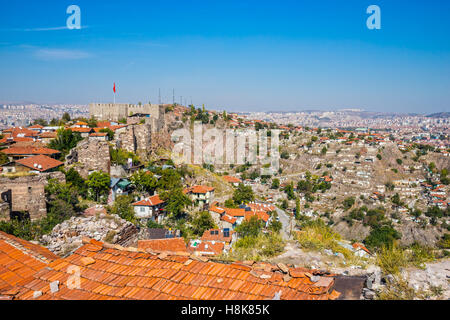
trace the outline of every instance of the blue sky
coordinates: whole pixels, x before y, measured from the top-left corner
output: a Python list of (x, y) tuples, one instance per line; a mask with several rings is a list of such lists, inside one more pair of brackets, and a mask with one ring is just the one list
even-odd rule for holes
[[(172, 102), (172, 87), (178, 103), (182, 95), (184, 101), (198, 105), (205, 104), (208, 108), (240, 111), (360, 108), (375, 111), (431, 113), (450, 110), (450, 1), (364, 0), (229, 1), (199, 0), (124, 1), (120, 0), (98, 1), (94, 0), (12, 1), (0, 0), (0, 101), (31, 101), (43, 103), (84, 103), (113, 101), (112, 86), (116, 81), (118, 102), (157, 102), (160, 87), (164, 102)], [(66, 30), (67, 9), (73, 3), (81, 8), (81, 30)], [(373, 3), (381, 8), (381, 30), (368, 30), (366, 8)]]

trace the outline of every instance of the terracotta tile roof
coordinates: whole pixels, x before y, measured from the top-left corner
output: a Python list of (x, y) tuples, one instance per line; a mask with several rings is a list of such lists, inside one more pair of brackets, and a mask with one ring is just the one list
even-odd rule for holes
[(226, 182), (231, 183), (239, 183), (242, 181), (239, 178), (231, 176), (223, 176), (223, 178)]
[(42, 138), (57, 138), (57, 133), (55, 132), (44, 132), (40, 134), (39, 137)]
[(225, 214), (221, 217), (221, 221), (222, 220), (226, 222), (231, 223), (232, 225), (236, 223), (237, 219), (237, 218), (229, 216), (230, 215)]
[(46, 155), (52, 155), (60, 153), (58, 150), (51, 149), (47, 148), (26, 147), (10, 147), (10, 148), (0, 151), (8, 155), (28, 155), (32, 154), (39, 155), (39, 154)]
[(237, 208), (223, 208), (225, 209), (225, 213), (230, 216), (235, 217), (245, 217), (245, 209)]
[(184, 193), (189, 193), (202, 194), (206, 194), (207, 192), (211, 192), (215, 190), (215, 188), (206, 186), (197, 185), (189, 188), (184, 189)]
[(91, 132), (92, 131), (94, 130), (92, 128), (88, 128), (80, 127), (82, 128), (74, 127), (76, 128), (70, 127), (72, 128), (69, 128), (72, 132), (87, 133)]
[(255, 203), (249, 203), (247, 206), (251, 208), (253, 210), (269, 212), (277, 210), (275, 206), (271, 204)]
[(93, 137), (103, 137), (107, 136), (107, 133), (96, 132), (94, 133), (90, 133), (90, 135), (88, 136)]
[(219, 241), (229, 243), (232, 241), (232, 234), (235, 232), (231, 230), (229, 232), (229, 236), (227, 237), (224, 236), (224, 232), (223, 230), (215, 229), (211, 229), (205, 231), (201, 238), (201, 241)]
[(265, 222), (267, 222), (268, 221), (270, 217), (266, 212), (262, 211), (248, 211), (246, 212), (245, 213), (245, 220), (249, 221), (254, 215), (260, 219), (261, 219)]
[(30, 277), (38, 271), (45, 267), (48, 263), (60, 257), (55, 255), (43, 247), (31, 243), (0, 231), (0, 296), (5, 292), (11, 289), (20, 282)]
[(163, 251), (174, 252), (187, 252), (187, 248), (183, 238), (170, 238), (166, 239), (143, 240), (138, 240), (138, 248), (143, 250), (150, 249), (154, 251), (158, 251), (163, 252)]
[(215, 206), (217, 205), (213, 205), (209, 208), (209, 212), (210, 211), (217, 213), (222, 214), (226, 211), (223, 208), (219, 207)]
[(201, 255), (212, 256), (217, 256), (221, 254), (223, 252), (225, 245), (223, 242), (199, 242), (195, 247), (190, 245), (189, 250), (192, 252), (200, 253)]
[(29, 125), (28, 129), (43, 129), (44, 127), (38, 124), (30, 126)]
[(64, 164), (63, 162), (57, 160), (44, 155), (36, 155), (38, 156), (34, 156), (19, 160), (15, 162), (18, 163), (24, 166), (38, 171), (43, 172), (56, 168)]
[(165, 202), (160, 199), (159, 195), (154, 195), (156, 196), (152, 196), (140, 201), (133, 203), (133, 206), (155, 206), (163, 203)]
[[(56, 260), (37, 272), (29, 280), (17, 283), (13, 290), (2, 294), (18, 300), (33, 300), (33, 293), (40, 291), (39, 300), (61, 299), (68, 300), (120, 299), (157, 300), (180, 299), (207, 300), (270, 300), (279, 294), (281, 300), (319, 300), (336, 299), (340, 294), (333, 289), (334, 277), (318, 271), (265, 264), (243, 263), (224, 264), (210, 261), (206, 258), (187, 254), (174, 255), (167, 253), (158, 253), (106, 244), (93, 240), (84, 240), (85, 245), (66, 258)], [(72, 274), (68, 273), (68, 266), (78, 267), (80, 271), (80, 287), (69, 289), (67, 281)], [(59, 281), (57, 288), (52, 294), (50, 284)], [(313, 282), (312, 275), (318, 276)]]

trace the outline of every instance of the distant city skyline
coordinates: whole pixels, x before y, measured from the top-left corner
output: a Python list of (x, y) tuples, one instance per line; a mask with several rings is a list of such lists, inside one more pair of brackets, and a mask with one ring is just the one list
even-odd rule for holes
[[(113, 82), (117, 89), (116, 102), (132, 103), (158, 103), (160, 89), (163, 102), (172, 103), (174, 88), (176, 103), (204, 105), (209, 109), (249, 112), (262, 111), (303, 111), (307, 110), (334, 111), (341, 109), (362, 109), (366, 111), (427, 114), (450, 111), (450, 21), (447, 16), (450, 9), (450, 1), (385, 1), (348, 0), (344, 1), (230, 1), (197, 1), (193, 3), (171, 0), (130, 3), (122, 0), (110, 2), (81, 0), (73, 2), (44, 0), (8, 2), (2, 6), (0, 33), (0, 103), (29, 101), (40, 104), (82, 104), (113, 101)], [(81, 10), (81, 30), (70, 30), (66, 28), (67, 6), (77, 4)], [(373, 4), (381, 7), (381, 30), (368, 30), (366, 8)]]

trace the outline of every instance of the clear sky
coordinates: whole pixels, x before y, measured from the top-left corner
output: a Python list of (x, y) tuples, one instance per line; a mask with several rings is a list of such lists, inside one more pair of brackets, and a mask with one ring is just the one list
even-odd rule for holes
[[(0, 0), (0, 102), (27, 101), (42, 103), (71, 103), (112, 102), (114, 81), (117, 87), (117, 102), (158, 102), (158, 87), (165, 102), (172, 102), (172, 87), (178, 103), (182, 95), (184, 101), (198, 105), (205, 104), (207, 108), (241, 111), (360, 108), (375, 111), (431, 113), (450, 110), (450, 1), (378, 0), (312, 0), (280, 1), (150, 0), (143, 1), (129, 0), (69, 0), (44, 1)], [(66, 29), (67, 7), (76, 3), (81, 9), (81, 30)], [(366, 8), (373, 3), (381, 7), (381, 30), (368, 30)]]

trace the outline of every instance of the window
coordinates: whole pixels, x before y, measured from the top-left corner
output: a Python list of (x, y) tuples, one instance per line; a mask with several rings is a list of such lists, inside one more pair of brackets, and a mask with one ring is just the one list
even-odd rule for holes
[(145, 212), (145, 207), (141, 207), (140, 210), (140, 212)]

